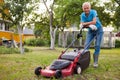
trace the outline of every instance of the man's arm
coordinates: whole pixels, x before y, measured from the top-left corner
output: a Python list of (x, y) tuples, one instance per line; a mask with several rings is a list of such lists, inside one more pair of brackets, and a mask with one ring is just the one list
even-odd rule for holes
[(88, 27), (90, 25), (95, 25), (96, 23), (96, 16), (95, 18), (94, 16), (93, 21), (87, 22), (83, 22), (79, 23), (86, 27)]

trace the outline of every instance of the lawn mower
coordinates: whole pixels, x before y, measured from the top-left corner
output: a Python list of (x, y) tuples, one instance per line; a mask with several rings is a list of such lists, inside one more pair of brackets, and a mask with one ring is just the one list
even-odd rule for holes
[(71, 44), (67, 47), (65, 51), (63, 51), (59, 57), (57, 57), (59, 58), (55, 60), (51, 63), (52, 64), (46, 67), (47, 68), (42, 69), (42, 67), (38, 67), (35, 69), (35, 73), (38, 77), (40, 75), (46, 77), (50, 77), (61, 78), (69, 76), (75, 74), (81, 74), (82, 71), (86, 69), (89, 65), (90, 61), (90, 51), (86, 50), (86, 49), (91, 43), (92, 41), (89, 43), (87, 47), (83, 49), (75, 49), (71, 51), (68, 51), (68, 50), (73, 43), (81, 37), (82, 37), (82, 32), (83, 26), (80, 30), (80, 32), (77, 36), (77, 38), (73, 40)]

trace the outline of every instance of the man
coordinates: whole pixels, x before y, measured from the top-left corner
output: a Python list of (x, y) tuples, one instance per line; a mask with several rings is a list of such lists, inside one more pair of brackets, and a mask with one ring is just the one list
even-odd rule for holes
[(83, 12), (80, 16), (81, 19), (80, 24), (80, 25), (84, 25), (83, 26), (88, 28), (88, 32), (86, 38), (85, 44), (85, 48), (88, 50), (90, 46), (90, 44), (87, 48), (87, 46), (92, 39), (93, 41), (94, 37), (96, 39), (95, 42), (95, 51), (93, 55), (94, 64), (93, 65), (95, 68), (98, 67), (98, 59), (100, 51), (100, 46), (102, 39), (103, 34), (103, 30), (102, 25), (98, 17), (96, 10), (91, 9), (91, 6), (89, 2), (85, 2), (85, 4), (84, 2), (82, 6)]

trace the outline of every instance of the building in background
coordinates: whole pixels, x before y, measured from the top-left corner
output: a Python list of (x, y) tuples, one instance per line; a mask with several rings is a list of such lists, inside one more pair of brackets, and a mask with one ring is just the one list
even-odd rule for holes
[(31, 25), (31, 28), (25, 27), (23, 28), (24, 40), (31, 39), (31, 38), (35, 38), (34, 33), (34, 25)]
[(13, 23), (10, 21), (9, 20), (7, 16), (11, 16), (10, 15), (8, 8), (5, 8), (4, 5), (4, 0), (0, 0), (0, 12), (1, 10), (0, 15), (0, 44), (2, 45), (9, 46), (7, 47), (13, 46), (17, 47), (17, 44), (21, 43), (20, 42), (19, 34), (15, 33), (12, 31), (10, 31), (10, 27), (12, 26), (9, 26)]

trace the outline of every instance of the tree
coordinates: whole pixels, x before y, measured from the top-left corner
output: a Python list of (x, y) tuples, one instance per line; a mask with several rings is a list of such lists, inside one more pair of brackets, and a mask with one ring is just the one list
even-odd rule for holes
[[(120, 11), (119, 13), (120, 9), (119, 8), (120, 4), (120, 0), (110, 0), (109, 2), (105, 2), (103, 7), (107, 12), (104, 13), (107, 14), (103, 16), (103, 13), (102, 15), (101, 17), (100, 15), (101, 19), (105, 19), (102, 21), (107, 21), (102, 24), (107, 23), (107, 26), (109, 24), (113, 26), (118, 29), (120, 24), (119, 25), (120, 20), (118, 19), (120, 19), (119, 15)], [(102, 11), (101, 10), (101, 12), (102, 12)], [(108, 17), (108, 15), (109, 15), (109, 16)]]
[(6, 16), (9, 16), (9, 11), (7, 6), (5, 5), (4, 0), (1, 0), (0, 3), (0, 18), (1, 16), (3, 20), (7, 20), (9, 18)]
[(117, 29), (118, 31), (120, 28), (119, 29), (120, 25), (120, 0), (114, 0), (118, 5), (119, 6), (115, 9), (114, 20), (113, 22)]
[(56, 15), (55, 17), (57, 20), (59, 24), (59, 28), (60, 32), (59, 31), (59, 36), (60, 36), (64, 39), (61, 41), (62, 40), (58, 40), (62, 42), (59, 43), (62, 44), (62, 47), (66, 47), (66, 42), (67, 38), (66, 40), (66, 34), (63, 30), (65, 29), (63, 28), (68, 28), (72, 26), (70, 25), (76, 24), (77, 28), (80, 22), (80, 15), (82, 12), (82, 3), (87, 0), (79, 1), (81, 0), (59, 0), (57, 3), (57, 5), (59, 5), (56, 9), (55, 11)]
[(17, 27), (19, 35), (20, 35), (20, 50), (21, 54), (24, 53), (22, 42), (22, 31), (23, 27), (25, 24), (24, 25), (24, 20), (25, 20), (27, 16), (24, 15), (29, 14), (30, 14), (30, 13), (32, 9), (33, 8), (29, 6), (30, 2), (33, 2), (29, 0), (5, 0), (5, 3), (6, 5), (9, 9), (10, 15), (6, 17), (10, 18), (9, 19), (13, 24), (14, 25)]
[(120, 7), (120, 0), (114, 0), (115, 1)]
[[(111, 22), (113, 19), (109, 12), (105, 12), (106, 8), (107, 7), (101, 6), (96, 6), (97, 3), (95, 2), (92, 3), (92, 8), (96, 10), (97, 10), (98, 16), (103, 26), (105, 27), (110, 24), (111, 24)], [(106, 6), (108, 5), (107, 3)]]
[(46, 0), (43, 0), (43, 2), (46, 8), (49, 15), (49, 20), (50, 32), (50, 36), (51, 42), (50, 49), (54, 49), (55, 47), (55, 37), (57, 28), (57, 26), (55, 26), (56, 28), (53, 28), (53, 19), (54, 13), (53, 15), (54, 4), (54, 0), (53, 1), (50, 7), (48, 7), (45, 1)]
[[(42, 15), (39, 15), (40, 19), (40, 21), (35, 21), (34, 24), (35, 24), (34, 33), (37, 39), (39, 37), (42, 39), (47, 40), (51, 39), (49, 37), (49, 29), (48, 28), (49, 24), (48, 26), (49, 21), (47, 17), (42, 17)], [(41, 17), (40, 18), (40, 16), (41, 16)]]
[(79, 17), (82, 12), (82, 3), (87, 0), (79, 1), (81, 0), (62, 0), (58, 1), (58, 3), (59, 7), (57, 8), (55, 12), (56, 14), (56, 16), (55, 17), (59, 19), (59, 25), (62, 27), (60, 27), (63, 31), (64, 27), (68, 26), (66, 27), (70, 27), (70, 25), (75, 23), (78, 24), (79, 24), (80, 20), (78, 19), (81, 17)]
[(117, 29), (118, 30), (120, 26), (120, 5), (119, 8), (118, 6), (114, 15), (114, 23)]

